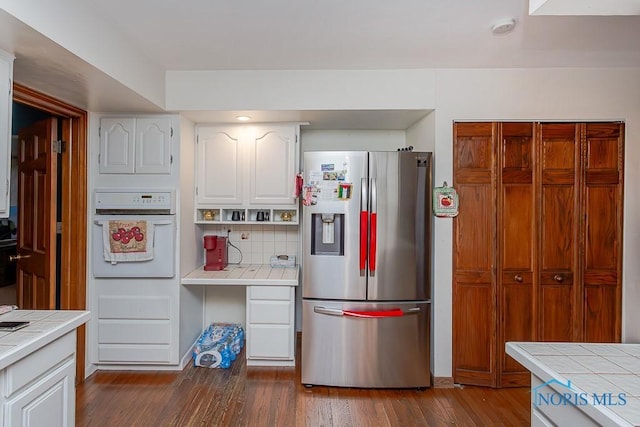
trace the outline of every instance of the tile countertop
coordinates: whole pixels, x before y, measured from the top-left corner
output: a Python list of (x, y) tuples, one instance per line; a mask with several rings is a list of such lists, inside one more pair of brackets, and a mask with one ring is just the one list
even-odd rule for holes
[[(589, 404), (580, 405), (580, 409), (601, 425), (630, 426), (640, 426), (640, 344), (550, 343), (525, 343), (511, 342), (506, 344), (506, 352), (544, 382), (553, 381), (549, 386), (560, 394), (568, 392), (566, 385), (569, 380), (573, 393), (587, 393), (588, 398), (610, 393), (617, 405)], [(618, 397), (622, 392), (626, 403), (622, 404)]]
[(0, 331), (0, 369), (3, 369), (87, 322), (90, 318), (90, 311), (64, 310), (15, 310), (10, 312), (0, 315), (0, 321), (30, 321), (29, 325), (14, 332)]
[(262, 285), (269, 286), (297, 286), (299, 270), (298, 265), (294, 268), (273, 268), (267, 264), (247, 264), (233, 265), (229, 264), (224, 270), (216, 271), (206, 271), (201, 267), (182, 278), (181, 283), (185, 285), (227, 285), (258, 286)]

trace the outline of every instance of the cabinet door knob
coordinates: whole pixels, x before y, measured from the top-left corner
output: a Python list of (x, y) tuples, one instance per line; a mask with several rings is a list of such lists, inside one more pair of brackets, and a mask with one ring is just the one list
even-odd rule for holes
[(557, 274), (552, 278), (557, 282), (563, 282), (564, 277), (558, 274)]
[(18, 255), (13, 255), (9, 256), (9, 262), (15, 262), (21, 259), (31, 258), (31, 255), (24, 255), (16, 254)]
[(514, 277), (515, 281), (519, 283), (522, 283), (523, 282), (523, 278), (522, 275), (518, 274), (517, 273)]

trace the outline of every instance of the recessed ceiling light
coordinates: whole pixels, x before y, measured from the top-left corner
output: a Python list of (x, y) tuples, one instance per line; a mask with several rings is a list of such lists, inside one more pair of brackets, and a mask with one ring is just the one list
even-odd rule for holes
[(515, 19), (511, 18), (506, 18), (508, 19), (503, 19), (498, 21), (492, 26), (492, 30), (493, 34), (505, 34), (512, 31), (516, 25)]
[(247, 121), (251, 120), (251, 117), (247, 116), (236, 116), (236, 119), (239, 121)]

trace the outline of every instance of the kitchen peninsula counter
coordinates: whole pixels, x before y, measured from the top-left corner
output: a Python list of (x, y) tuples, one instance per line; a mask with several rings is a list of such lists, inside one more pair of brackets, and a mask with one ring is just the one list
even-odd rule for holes
[(297, 286), (299, 270), (298, 266), (285, 268), (279, 267), (272, 267), (267, 264), (241, 264), (237, 265), (229, 265), (222, 270), (218, 271), (206, 271), (201, 267), (191, 272), (180, 281), (184, 285), (230, 285), (253, 286)]
[(0, 396), (0, 424), (8, 426), (17, 425), (50, 425), (73, 426), (75, 422), (76, 329), (90, 319), (90, 311), (15, 310), (0, 316), (0, 321), (26, 321), (31, 322), (26, 327), (12, 332), (0, 331), (0, 388), (3, 392)]
[(640, 344), (564, 343), (537, 343), (511, 342), (506, 344), (506, 352), (531, 372), (531, 426), (565, 425), (634, 426), (640, 425)]
[(11, 312), (0, 315), (0, 321), (30, 321), (29, 325), (14, 332), (0, 331), (0, 370), (29, 355), (87, 322), (90, 318), (90, 311), (73, 311), (33, 310), (16, 310)]

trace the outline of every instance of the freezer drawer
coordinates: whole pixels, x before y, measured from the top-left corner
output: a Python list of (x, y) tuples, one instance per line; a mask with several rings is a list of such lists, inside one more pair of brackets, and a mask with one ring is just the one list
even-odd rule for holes
[(316, 300), (303, 300), (302, 364), (301, 369), (302, 383), (306, 385), (319, 385), (376, 388), (420, 388), (430, 386), (430, 349), (429, 342), (430, 302), (376, 303), (343, 302)]

